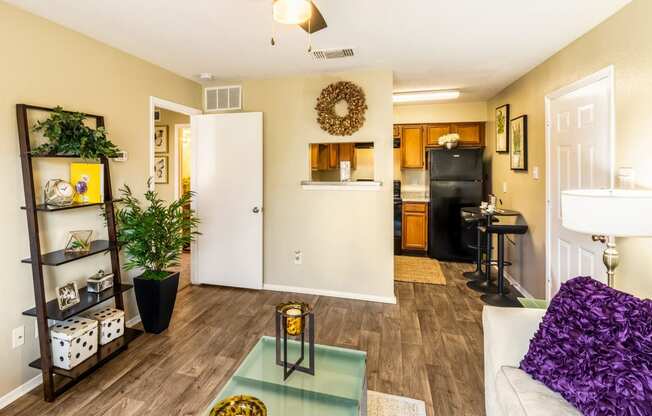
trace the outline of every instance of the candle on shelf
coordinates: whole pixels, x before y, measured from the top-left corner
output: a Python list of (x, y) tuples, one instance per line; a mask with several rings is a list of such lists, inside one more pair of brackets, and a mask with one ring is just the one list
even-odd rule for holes
[(287, 318), (286, 328), (288, 335), (297, 336), (301, 334), (303, 329), (302, 326), (302, 310), (296, 307), (291, 307), (285, 310), (285, 314)]

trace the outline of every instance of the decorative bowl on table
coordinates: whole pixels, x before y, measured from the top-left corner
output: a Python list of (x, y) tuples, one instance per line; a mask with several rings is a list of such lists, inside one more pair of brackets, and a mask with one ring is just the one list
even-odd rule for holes
[(267, 416), (267, 409), (264, 403), (255, 397), (243, 395), (229, 397), (221, 401), (214, 406), (210, 413), (210, 416)]

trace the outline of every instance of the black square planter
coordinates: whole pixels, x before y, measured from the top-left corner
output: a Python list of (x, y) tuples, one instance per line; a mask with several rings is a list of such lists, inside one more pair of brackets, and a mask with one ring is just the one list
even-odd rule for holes
[(165, 279), (157, 280), (145, 279), (139, 276), (134, 278), (134, 288), (141, 321), (146, 332), (158, 334), (162, 332), (168, 328), (170, 322), (176, 299), (179, 281), (179, 272), (172, 272)]

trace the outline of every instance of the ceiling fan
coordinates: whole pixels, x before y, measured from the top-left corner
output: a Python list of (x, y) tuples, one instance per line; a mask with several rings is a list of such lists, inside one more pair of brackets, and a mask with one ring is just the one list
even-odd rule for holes
[(327, 24), (323, 16), (312, 0), (272, 0), (273, 8), (273, 16), (275, 21), (284, 24), (298, 25), (308, 33), (311, 34), (326, 28)]

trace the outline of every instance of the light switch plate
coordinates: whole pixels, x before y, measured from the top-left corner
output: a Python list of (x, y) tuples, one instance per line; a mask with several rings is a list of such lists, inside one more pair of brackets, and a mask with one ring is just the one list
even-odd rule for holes
[(502, 187), (502, 189), (503, 193), (507, 193), (508, 189), (508, 187), (507, 182), (503, 182)]
[(24, 326), (20, 326), (15, 328), (12, 330), (12, 348), (16, 348), (23, 345), (24, 343), (25, 330)]
[(532, 170), (532, 173), (533, 179), (538, 180), (539, 178), (539, 168), (538, 166), (534, 166)]

